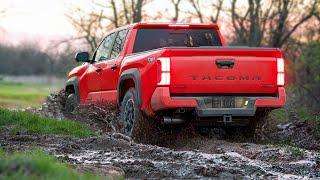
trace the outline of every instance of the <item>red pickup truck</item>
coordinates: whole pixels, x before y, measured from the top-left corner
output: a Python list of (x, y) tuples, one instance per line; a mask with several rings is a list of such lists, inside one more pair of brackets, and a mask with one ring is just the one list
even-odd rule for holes
[(285, 104), (286, 98), (284, 84), (284, 62), (281, 51), (274, 48), (228, 47), (225, 43), (218, 26), (214, 24), (189, 24), (137, 23), (112, 30), (103, 40), (90, 59), (88, 52), (81, 52), (76, 55), (76, 62), (84, 62), (69, 73), (66, 85), (66, 109), (72, 111), (76, 105), (85, 103), (107, 102), (116, 103), (120, 108), (125, 134), (132, 135), (141, 119), (145, 117), (159, 121), (163, 124), (177, 124), (190, 120), (200, 125), (217, 125), (221, 124), (226, 126), (243, 125), (254, 128), (265, 117), (270, 110), (281, 107)]

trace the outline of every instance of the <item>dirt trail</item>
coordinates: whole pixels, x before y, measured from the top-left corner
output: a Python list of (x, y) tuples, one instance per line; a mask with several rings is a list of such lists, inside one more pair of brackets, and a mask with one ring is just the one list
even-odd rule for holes
[[(7, 133), (1, 133), (0, 146), (8, 150), (19, 149), (27, 149), (35, 147), (40, 147), (73, 164), (98, 169), (104, 169), (112, 167), (114, 171), (124, 172), (126, 178), (221, 178), (320, 178), (320, 154), (310, 151), (304, 151), (298, 156), (294, 154), (288, 148), (265, 145), (260, 145), (248, 143), (230, 143), (220, 140), (214, 141), (220, 152), (210, 153), (211, 149), (207, 153), (201, 152), (201, 148), (197, 150), (178, 151), (163, 147), (134, 143), (129, 137), (116, 133), (83, 139), (71, 138), (66, 138), (54, 136), (44, 136), (23, 134), (15, 135), (11, 135)], [(190, 141), (199, 141), (197, 138)]]
[[(154, 143), (160, 146), (136, 143), (128, 137), (115, 132), (118, 119), (118, 113), (115, 109), (103, 107), (101, 108), (93, 106), (87, 111), (80, 110), (74, 115), (70, 115), (69, 118), (73, 118), (86, 124), (100, 134), (99, 136), (83, 139), (59, 137), (55, 136), (44, 136), (24, 134), (11, 135), (4, 129), (0, 130), (0, 146), (8, 150), (21, 149), (28, 149), (34, 147), (40, 147), (73, 164), (80, 169), (88, 170), (100, 173), (107, 173), (124, 174), (126, 178), (132, 178), (136, 179), (145, 178), (162, 178), (209, 179), (213, 178), (234, 179), (244, 178), (255, 179), (275, 178), (286, 179), (320, 179), (320, 154), (316, 151), (290, 147), (279, 147), (271, 145), (255, 144), (245, 139), (240, 144), (238, 140), (226, 138), (227, 137), (219, 132), (205, 135), (194, 133), (189, 130), (183, 131), (176, 130), (160, 138), (160, 142)], [(59, 95), (50, 99), (40, 111), (28, 110), (43, 115), (55, 117), (55, 113), (59, 118), (63, 113), (61, 110), (61, 105), (56, 101), (62, 101)]]
[[(319, 154), (311, 152), (305, 152), (304, 157), (297, 158), (293, 157), (285, 148), (278, 148), (265, 146), (261, 146), (253, 144), (237, 144), (239, 143), (226, 144), (221, 153), (210, 154), (197, 151), (176, 151), (166, 148), (155, 146), (139, 144), (117, 138), (113, 136), (106, 136), (106, 137), (90, 140), (91, 144), (84, 150), (77, 150), (65, 156), (67, 160), (72, 160), (76, 163), (80, 163), (110, 165), (122, 168), (126, 174), (126, 177), (133, 178), (208, 178), (216, 177), (223, 178), (237, 178), (241, 177), (248, 178), (265, 178), (269, 177), (276, 178), (293, 178), (320, 177), (319, 166)], [(234, 146), (238, 146), (238, 150), (230, 151)]]

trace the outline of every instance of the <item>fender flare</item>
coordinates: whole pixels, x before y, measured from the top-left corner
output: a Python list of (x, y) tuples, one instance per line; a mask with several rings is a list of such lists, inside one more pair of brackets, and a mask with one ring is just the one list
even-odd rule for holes
[(66, 88), (69, 86), (73, 86), (74, 88), (75, 94), (77, 98), (78, 103), (80, 103), (80, 99), (79, 84), (79, 78), (75, 76), (76, 77), (72, 77), (66, 81), (65, 89)]
[(140, 73), (138, 69), (136, 68), (131, 68), (133, 69), (129, 69), (122, 72), (119, 79), (118, 84), (118, 88), (117, 93), (118, 101), (119, 105), (121, 102), (121, 98), (124, 98), (122, 97), (121, 96), (122, 88), (122, 84), (121, 84), (124, 80), (131, 79), (133, 80), (135, 85), (135, 89), (137, 90), (138, 102), (138, 103), (140, 107), (142, 103), (141, 88), (141, 84)]

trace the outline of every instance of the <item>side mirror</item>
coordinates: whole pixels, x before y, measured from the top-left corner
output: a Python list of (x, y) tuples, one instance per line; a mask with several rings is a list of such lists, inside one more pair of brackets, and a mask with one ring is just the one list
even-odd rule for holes
[(89, 58), (89, 53), (87, 52), (80, 52), (76, 54), (75, 59), (77, 62), (89, 62), (90, 61)]

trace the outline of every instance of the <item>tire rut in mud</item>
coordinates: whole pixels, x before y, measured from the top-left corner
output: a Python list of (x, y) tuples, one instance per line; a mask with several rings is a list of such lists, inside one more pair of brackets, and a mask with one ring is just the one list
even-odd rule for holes
[(71, 114), (66, 113), (63, 108), (63, 90), (59, 94), (51, 95), (41, 109), (34, 112), (41, 115), (54, 117), (58, 115), (58, 119), (63, 116), (86, 124), (102, 136), (83, 139), (61, 139), (53, 145), (48, 142), (45, 147), (71, 163), (84, 165), (89, 164), (100, 166), (114, 166), (123, 169), (126, 177), (131, 178), (213, 178), (258, 178), (256, 177), (265, 178), (303, 178), (320, 178), (320, 164), (319, 154), (312, 151), (301, 150), (299, 157), (287, 147), (277, 147), (269, 145), (252, 144), (252, 139), (248, 139), (235, 132), (231, 135), (218, 128), (209, 130), (205, 133), (200, 132), (192, 126), (188, 124), (181, 127), (161, 129), (154, 133), (154, 137), (150, 137), (141, 144), (136, 143), (130, 138), (118, 133), (119, 124), (119, 112), (116, 106), (110, 105), (90, 105), (83, 108), (77, 108), (75, 112)]
[[(118, 167), (124, 170), (126, 178), (185, 178), (189, 179), (200, 178), (288, 178), (313, 178), (320, 177), (319, 154), (317, 153), (306, 151), (301, 157), (297, 157), (285, 148), (279, 148), (271, 146), (246, 143), (228, 143), (221, 141), (214, 142), (206, 141), (209, 143), (214, 143), (222, 148), (220, 153), (205, 153), (198, 150), (190, 151), (177, 151), (167, 148), (144, 144), (139, 144), (120, 134), (115, 133), (104, 136), (78, 140), (70, 143), (70, 141), (56, 149), (57, 154), (62, 152), (61, 157), (70, 162), (77, 164), (93, 164), (101, 166), (105, 165)], [(67, 148), (68, 152), (65, 152)]]

